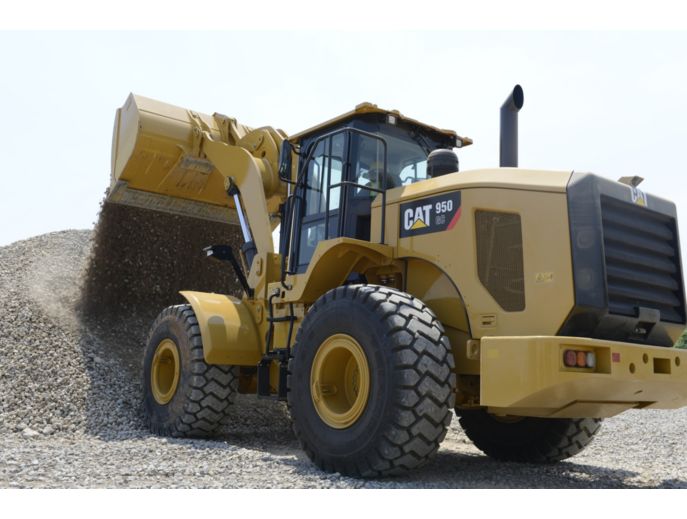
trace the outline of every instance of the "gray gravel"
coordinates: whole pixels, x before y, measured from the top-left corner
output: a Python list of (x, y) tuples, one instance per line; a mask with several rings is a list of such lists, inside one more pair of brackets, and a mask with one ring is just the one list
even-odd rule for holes
[(686, 411), (633, 411), (608, 420), (590, 447), (569, 461), (547, 466), (494, 462), (480, 453), (466, 438), (455, 419), (438, 454), (431, 464), (406, 476), (383, 480), (358, 480), (318, 471), (298, 448), (284, 406), (242, 395), (234, 408), (234, 418), (216, 441), (182, 440), (155, 437), (143, 429), (139, 406), (141, 338), (149, 321), (128, 319), (124, 314), (85, 321), (77, 310), (92, 239), (92, 231), (67, 231), (40, 236), (0, 248), (0, 295), (2, 302), (2, 324), (0, 328), (0, 487), (262, 487), (377, 488), (424, 487), (628, 488), (643, 487), (687, 488)]

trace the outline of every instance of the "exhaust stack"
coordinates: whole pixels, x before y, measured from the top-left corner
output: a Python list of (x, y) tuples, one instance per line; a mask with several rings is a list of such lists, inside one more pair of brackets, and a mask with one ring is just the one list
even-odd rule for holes
[(524, 103), (524, 94), (521, 85), (516, 85), (513, 90), (503, 103), (500, 110), (500, 167), (518, 167), (518, 113)]

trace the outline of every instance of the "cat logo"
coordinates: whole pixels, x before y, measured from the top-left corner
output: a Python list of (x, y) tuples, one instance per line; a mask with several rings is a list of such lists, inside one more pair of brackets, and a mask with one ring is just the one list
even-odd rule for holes
[(409, 208), (404, 211), (404, 228), (406, 231), (411, 230), (416, 230), (426, 228), (431, 225), (431, 214), (432, 204), (420, 206), (414, 208)]
[(631, 187), (631, 196), (632, 202), (639, 206), (646, 207), (648, 206), (648, 199), (647, 195), (636, 187)]
[(450, 230), (457, 224), (461, 214), (461, 191), (455, 191), (407, 202), (401, 204), (399, 215), (399, 236), (402, 238), (422, 235)]

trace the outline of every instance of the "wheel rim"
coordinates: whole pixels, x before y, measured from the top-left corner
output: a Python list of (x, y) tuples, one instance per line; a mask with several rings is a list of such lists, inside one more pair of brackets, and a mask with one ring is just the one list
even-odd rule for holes
[(180, 365), (178, 349), (175, 343), (170, 339), (163, 339), (156, 348), (152, 362), (151, 377), (151, 387), (153, 396), (156, 402), (161, 405), (167, 404), (172, 398), (178, 386)]
[(317, 413), (324, 422), (332, 428), (339, 429), (350, 427), (359, 419), (365, 409), (369, 395), (370, 377), (367, 358), (360, 344), (351, 336), (344, 334), (336, 334), (325, 340), (317, 350), (312, 366), (310, 379), (312, 400)]

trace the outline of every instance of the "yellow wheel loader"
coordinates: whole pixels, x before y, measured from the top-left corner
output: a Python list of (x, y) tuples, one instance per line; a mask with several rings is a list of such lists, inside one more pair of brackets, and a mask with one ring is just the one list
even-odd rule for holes
[[(295, 433), (308, 456), (322, 469), (360, 477), (388, 476), (421, 466), (437, 451), (455, 411), (468, 437), (489, 456), (510, 461), (554, 462), (577, 454), (594, 438), (602, 419), (632, 409), (673, 409), (687, 405), (687, 351), (673, 347), (685, 327), (685, 302), (675, 205), (638, 189), (639, 176), (612, 181), (590, 173), (517, 168), (517, 118), (525, 97), (517, 85), (502, 105), (500, 168), (460, 171), (455, 150), (472, 144), (472, 140), (369, 103), (293, 136), (269, 127), (251, 129), (220, 113), (210, 116), (131, 94), (117, 114), (113, 141), (112, 180), (107, 201), (239, 226), (244, 240), (240, 248), (210, 243), (203, 253), (232, 270), (243, 291), (239, 299), (218, 285), (215, 292), (181, 291), (186, 303), (164, 309), (152, 326), (144, 357), (143, 384), (145, 412), (153, 432), (175, 436), (206, 436), (231, 417), (230, 404), (239, 392), (287, 402)], [(279, 246), (272, 242), (278, 228)]]

